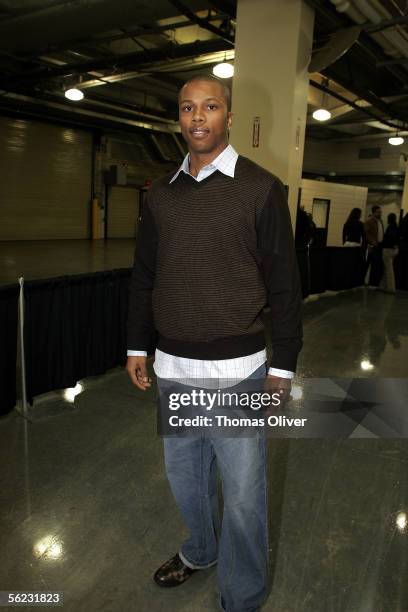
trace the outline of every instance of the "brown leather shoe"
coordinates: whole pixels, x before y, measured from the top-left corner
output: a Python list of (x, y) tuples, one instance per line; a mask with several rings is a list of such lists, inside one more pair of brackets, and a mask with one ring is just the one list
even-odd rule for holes
[(176, 555), (164, 563), (155, 573), (153, 577), (157, 585), (169, 588), (179, 586), (185, 582), (190, 576), (198, 570), (189, 567), (185, 565), (177, 553)]

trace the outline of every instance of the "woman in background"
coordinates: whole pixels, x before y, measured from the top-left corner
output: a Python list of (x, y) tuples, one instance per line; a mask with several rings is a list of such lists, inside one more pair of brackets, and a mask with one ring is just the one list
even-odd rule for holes
[(396, 289), (395, 284), (395, 278), (393, 264), (394, 259), (398, 252), (399, 232), (397, 224), (397, 216), (393, 213), (389, 213), (387, 219), (388, 225), (386, 229), (382, 243), (382, 250), (384, 266), (384, 270), (380, 285), (380, 289), (386, 292), (395, 293)]
[(354, 247), (360, 247), (364, 246), (365, 240), (364, 226), (361, 220), (361, 216), (362, 212), (360, 208), (353, 208), (349, 215), (349, 216), (343, 227), (343, 246)]

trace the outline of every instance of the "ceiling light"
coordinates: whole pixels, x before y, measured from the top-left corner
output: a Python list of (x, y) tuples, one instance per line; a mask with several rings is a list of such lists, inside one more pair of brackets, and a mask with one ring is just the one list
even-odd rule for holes
[(230, 78), (233, 76), (234, 72), (234, 68), (232, 64), (225, 62), (223, 62), (218, 64), (213, 67), (213, 74), (218, 77), (221, 78)]
[(323, 87), (322, 92), (321, 107), (313, 112), (313, 118), (319, 121), (328, 121), (331, 117), (331, 111), (327, 110), (328, 102), (329, 80), (326, 78), (322, 80), (322, 85)]
[(330, 119), (331, 117), (331, 112), (326, 109), (321, 108), (313, 112), (313, 118), (319, 121), (326, 121)]
[(72, 101), (79, 101), (83, 99), (84, 97), (84, 93), (80, 90), (77, 88), (70, 88), (65, 91), (65, 97)]
[(396, 146), (400, 145), (404, 143), (404, 139), (400, 136), (393, 136), (395, 137), (390, 137), (388, 140), (389, 144)]

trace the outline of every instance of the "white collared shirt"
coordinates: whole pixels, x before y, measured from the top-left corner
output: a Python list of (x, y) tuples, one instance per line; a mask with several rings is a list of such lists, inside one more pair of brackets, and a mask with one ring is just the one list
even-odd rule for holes
[[(158, 377), (169, 379), (195, 380), (200, 379), (204, 380), (214, 378), (232, 381), (231, 384), (235, 384), (245, 379), (266, 361), (266, 349), (250, 355), (231, 359), (217, 360), (204, 360), (185, 358), (168, 354), (156, 349), (155, 354), (154, 371)], [(186, 155), (181, 165), (169, 182), (170, 184), (175, 181), (181, 172), (188, 174), (198, 182), (206, 178), (217, 170), (230, 177), (234, 177), (238, 154), (232, 146), (228, 145), (211, 163), (200, 169), (197, 178), (190, 174), (189, 167), (189, 154)], [(294, 372), (270, 367), (268, 373), (283, 378), (294, 378)], [(127, 350), (128, 356), (146, 356), (146, 351)], [(228, 386), (226, 382), (221, 386)]]
[[(201, 168), (197, 176), (198, 177), (193, 177), (198, 183), (209, 176), (217, 170), (230, 177), (233, 178), (235, 173), (235, 168), (238, 157), (238, 154), (232, 146), (233, 145), (228, 145), (211, 163)], [(187, 154), (184, 159), (181, 165), (169, 182), (170, 184), (175, 181), (181, 172), (191, 175), (189, 169), (189, 154)]]

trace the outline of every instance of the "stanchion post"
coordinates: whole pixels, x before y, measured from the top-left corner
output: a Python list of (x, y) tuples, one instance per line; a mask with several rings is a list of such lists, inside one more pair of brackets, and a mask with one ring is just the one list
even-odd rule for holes
[(308, 291), (308, 295), (312, 294), (311, 293), (311, 269), (310, 254), (310, 250), (311, 242), (310, 240), (307, 244), (307, 275)]
[(27, 403), (26, 380), (25, 358), (24, 337), (24, 277), (20, 277), (19, 280), (20, 289), (19, 298), (19, 320), (20, 342), (21, 375), (22, 391), (22, 398), (23, 416), (27, 418)]

